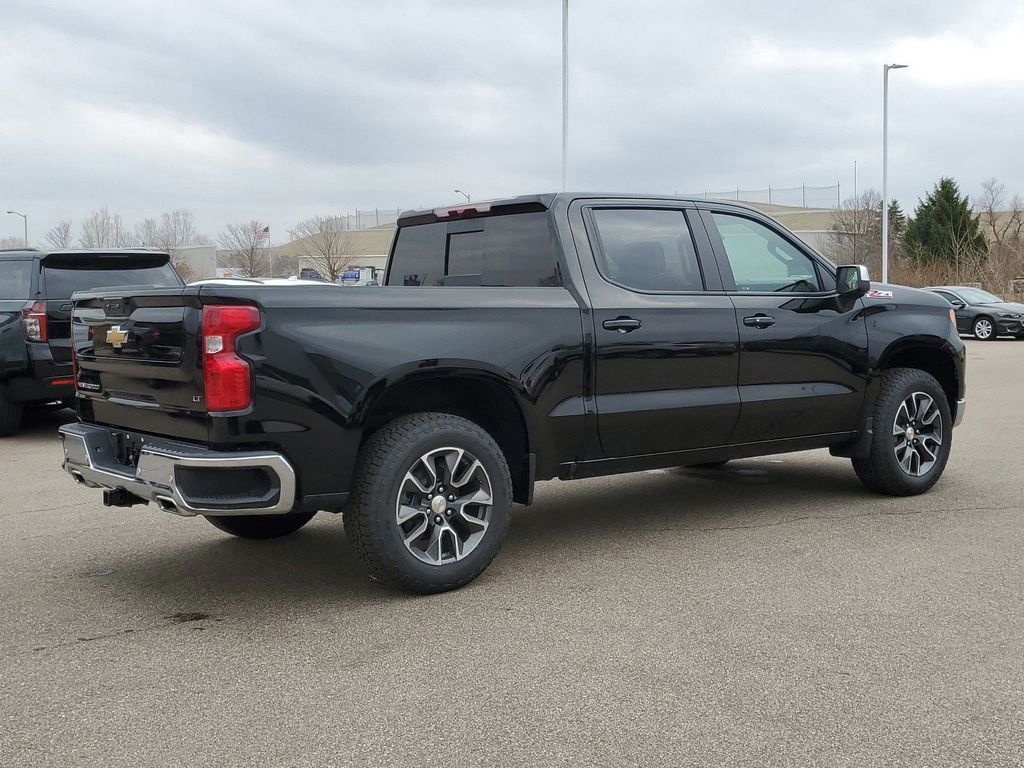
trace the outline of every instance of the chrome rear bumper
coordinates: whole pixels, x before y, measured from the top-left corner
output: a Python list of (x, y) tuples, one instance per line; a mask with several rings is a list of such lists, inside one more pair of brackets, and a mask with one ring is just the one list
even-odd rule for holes
[[(125, 491), (138, 499), (154, 502), (165, 511), (186, 516), (203, 515), (270, 515), (290, 512), (295, 505), (296, 483), (294, 470), (283, 456), (271, 451), (241, 452), (217, 452), (201, 446), (139, 435), (138, 459), (134, 465), (122, 463), (117, 456), (116, 441), (117, 431), (93, 425), (76, 423), (62, 426), (58, 432), (63, 448), (63, 467), (78, 483), (91, 487)], [(244, 484), (252, 479), (251, 486), (239, 488), (239, 480)]]

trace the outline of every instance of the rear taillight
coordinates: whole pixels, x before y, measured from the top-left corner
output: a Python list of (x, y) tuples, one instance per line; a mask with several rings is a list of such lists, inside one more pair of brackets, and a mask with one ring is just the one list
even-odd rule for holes
[(207, 305), (203, 311), (202, 341), (204, 380), (206, 405), (207, 411), (232, 411), (247, 408), (252, 402), (252, 378), (250, 365), (235, 352), (236, 339), (241, 335), (258, 329), (260, 325), (260, 312), (255, 306), (227, 306)]
[(26, 338), (30, 341), (43, 342), (47, 341), (47, 327), (46, 304), (42, 301), (34, 301), (27, 305), (22, 312), (22, 322)]

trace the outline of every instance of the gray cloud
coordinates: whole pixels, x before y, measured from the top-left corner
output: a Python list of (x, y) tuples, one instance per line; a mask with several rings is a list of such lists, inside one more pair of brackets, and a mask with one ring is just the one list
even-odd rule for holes
[[(309, 2), (298, 4), (223, 2), (138, 3), (6, 0), (0, 39), (0, 205), (28, 209), (37, 236), (59, 218), (76, 219), (103, 203), (132, 220), (175, 207), (190, 207), (211, 236), (229, 220), (257, 217), (270, 221), (279, 237), (301, 215), (362, 208), (428, 205), (451, 199), (456, 185), (480, 197), (557, 188), (559, 181), (560, 3), (555, 0), (515, 2)], [(880, 69), (883, 61), (910, 54), (912, 69), (892, 75), (891, 167), (894, 193), (909, 207), (941, 174), (954, 174), (970, 192), (992, 174), (1024, 194), (1024, 161), (1017, 136), (1024, 110), (1019, 96), (1024, 66), (1011, 39), (1024, 33), (1024, 10), (1012, 2), (694, 3), (663, 0), (572, 0), (570, 181), (572, 188), (671, 191), (852, 182), (852, 162), (859, 161), (861, 187), (880, 183)], [(1, 217), (0, 236), (17, 233), (20, 222)]]

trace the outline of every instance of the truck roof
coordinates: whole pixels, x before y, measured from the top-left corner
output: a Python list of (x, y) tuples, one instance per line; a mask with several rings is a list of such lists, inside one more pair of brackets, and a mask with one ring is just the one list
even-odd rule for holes
[[(627, 200), (662, 200), (675, 202), (710, 203), (761, 213), (755, 207), (732, 201), (706, 198), (697, 196), (681, 196), (664, 194), (576, 192), (564, 192), (560, 193), (544, 193), (444, 205), (435, 208), (403, 211), (396, 222), (399, 227), (436, 221), (445, 218), (459, 218), (470, 215), (497, 213), (497, 209), (509, 208), (518, 209), (523, 212), (549, 209), (559, 200), (569, 201), (582, 198), (609, 198)], [(514, 211), (502, 211), (508, 213)]]
[(169, 255), (164, 250), (140, 247), (133, 247), (129, 248), (103, 248), (42, 250), (35, 248), (26, 248), (4, 249), (0, 250), (0, 259), (22, 259), (26, 258), (41, 259), (51, 255), (74, 256), (79, 255), (83, 257), (108, 254), (125, 255)]

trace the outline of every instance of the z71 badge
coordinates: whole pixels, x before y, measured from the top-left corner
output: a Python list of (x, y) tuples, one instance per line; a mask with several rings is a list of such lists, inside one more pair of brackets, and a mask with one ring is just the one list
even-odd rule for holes
[(879, 299), (889, 299), (893, 298), (893, 292), (888, 290), (877, 290), (873, 289), (868, 291), (865, 295), (866, 298)]

